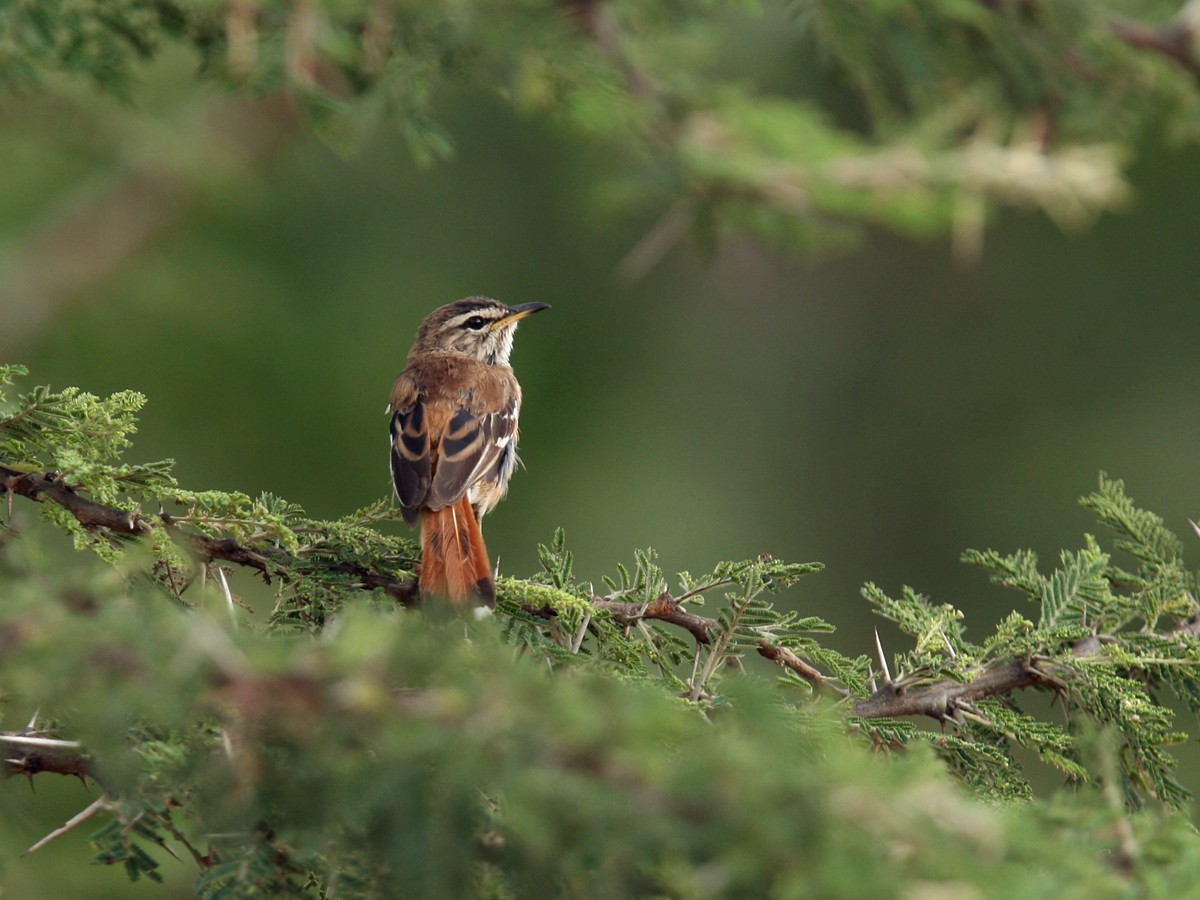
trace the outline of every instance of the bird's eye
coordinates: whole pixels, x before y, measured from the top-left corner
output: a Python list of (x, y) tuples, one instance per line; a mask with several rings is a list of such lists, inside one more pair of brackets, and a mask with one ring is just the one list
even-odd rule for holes
[(486, 320), (479, 316), (472, 316), (464, 322), (464, 327), (473, 330), (480, 330), (485, 326)]

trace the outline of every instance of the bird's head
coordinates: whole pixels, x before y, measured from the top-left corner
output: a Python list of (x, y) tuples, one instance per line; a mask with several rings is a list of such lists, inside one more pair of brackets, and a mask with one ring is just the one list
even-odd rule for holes
[(428, 315), (420, 327), (412, 353), (444, 352), (461, 353), (475, 358), (487, 364), (507, 364), (512, 348), (515, 331), (520, 320), (536, 312), (549, 308), (549, 304), (537, 302), (511, 306), (486, 297), (471, 297), (442, 306)]

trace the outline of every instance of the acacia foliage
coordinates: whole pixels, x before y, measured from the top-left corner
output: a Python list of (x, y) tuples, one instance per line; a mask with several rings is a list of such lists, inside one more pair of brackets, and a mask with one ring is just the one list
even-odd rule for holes
[[(285, 97), (309, 125), (338, 147), (352, 151), (382, 120), (396, 125), (417, 159), (430, 164), (453, 154), (454, 138), (439, 122), (438, 97), (456, 85), (489, 92), (525, 115), (553, 120), (622, 163), (598, 194), (606, 205), (659, 223), (629, 260), (630, 274), (642, 271), (687, 230), (707, 238), (744, 232), (794, 248), (843, 242), (868, 224), (912, 235), (953, 234), (963, 250), (977, 249), (984, 225), (998, 206), (1036, 207), (1065, 227), (1078, 227), (1129, 198), (1124, 174), (1141, 142), (1162, 132), (1192, 142), (1199, 136), (1200, 77), (1194, 5), (1156, 0), (1027, 0), (1023, 2), (845, 2), (679, 3), (662, 0), (398, 3), (391, 0), (267, 0), (229, 4), (200, 0), (46, 0), (7, 4), (1, 15), (0, 88), (45, 88), (69, 96), (62, 83), (80, 80), (122, 97), (136, 97), (155, 60), (183, 52), (202, 81), (261, 97)], [(173, 169), (218, 165), (193, 148), (170, 162)]]
[[(79, 773), (101, 786), (90, 821), (97, 861), (122, 864), (133, 878), (158, 878), (168, 850), (195, 866), (197, 894), (222, 898), (273, 893), (316, 896), (721, 895), (854, 896), (942, 890), (963, 895), (1178, 891), (1200, 874), (1200, 844), (1186, 815), (1169, 743), (1185, 739), (1162, 695), (1167, 691), (1195, 710), (1200, 649), (1193, 632), (1197, 575), (1183, 567), (1181, 542), (1107, 478), (1085, 502), (1117, 536), (1110, 554), (1093, 537), (1044, 575), (1031, 553), (968, 552), (966, 559), (1032, 600), (980, 643), (969, 642), (961, 613), (906, 589), (895, 598), (868, 584), (863, 595), (913, 639), (911, 649), (878, 658), (844, 656), (819, 643), (831, 624), (779, 607), (776, 592), (820, 568), (761, 557), (668, 581), (650, 550), (618, 569), (603, 595), (576, 580), (562, 534), (542, 549), (542, 571), (527, 579), (501, 578), (496, 617), (474, 624), (406, 606), (414, 561), (408, 539), (384, 535), (386, 502), (336, 522), (320, 522), (278, 499), (182, 489), (167, 462), (134, 465), (123, 460), (143, 397), (36, 388), (0, 401), (0, 473), (14, 503), (0, 542), (0, 675), (9, 774)], [(1065, 774), (1067, 787), (1035, 802), (1016, 754), (1023, 747)], [(238, 606), (239, 568), (269, 580), (277, 594), (269, 615)], [(1056, 697), (1066, 715), (1016, 701), (1022, 687)], [(15, 809), (36, 810), (37, 798), (12, 781), (2, 787)], [(887, 714), (907, 710), (943, 720), (935, 731)], [(30, 516), (36, 498), (42, 518), (74, 537), (75, 551)], [(116, 514), (106, 526), (77, 498), (97, 498)], [(774, 680), (753, 664), (762, 655), (785, 667)], [(71, 741), (52, 750), (22, 740)]]

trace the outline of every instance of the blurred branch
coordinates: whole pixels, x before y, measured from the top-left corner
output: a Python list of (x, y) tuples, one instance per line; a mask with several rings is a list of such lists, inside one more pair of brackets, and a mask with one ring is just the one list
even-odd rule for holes
[(657, 91), (649, 77), (634, 64), (621, 46), (620, 31), (614, 15), (605, 0), (563, 0), (563, 4), (583, 32), (593, 40), (612, 64), (620, 71), (631, 94), (642, 99), (657, 99)]
[[(32, 236), (14, 251), (4, 270), (5, 292), (11, 299), (0, 344), (15, 347), (46, 324), (56, 310), (112, 275), (181, 220), (212, 173), (192, 165), (174, 164), (156, 154), (119, 173), (108, 173), (82, 184), (53, 207), (31, 228)], [(276, 96), (255, 100), (233, 97), (222, 100), (205, 116), (194, 141), (184, 142), (188, 148), (206, 145), (205, 160), (218, 153), (224, 166), (238, 172), (264, 163), (299, 121), (289, 99)]]
[(1165, 25), (1155, 26), (1132, 20), (1122, 19), (1113, 22), (1112, 28), (1117, 37), (1130, 46), (1155, 52), (1173, 60), (1200, 81), (1200, 49), (1197, 44), (1197, 29), (1200, 24), (1200, 1), (1189, 0), (1181, 8), (1172, 21)]

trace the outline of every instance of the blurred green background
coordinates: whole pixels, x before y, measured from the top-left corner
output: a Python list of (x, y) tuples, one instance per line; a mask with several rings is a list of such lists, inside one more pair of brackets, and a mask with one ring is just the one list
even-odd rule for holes
[[(980, 616), (980, 631), (1015, 602), (956, 561), (963, 547), (1032, 548), (1055, 557), (1093, 526), (1074, 500), (1093, 487), (1100, 469), (1126, 480), (1134, 497), (1188, 536), (1200, 483), (1194, 460), (1200, 429), (1195, 407), (1200, 169), (1197, 152), (1145, 147), (1131, 177), (1137, 192), (1126, 214), (1107, 216), (1086, 233), (1066, 236), (1040, 216), (1009, 213), (990, 230), (978, 264), (955, 264), (945, 241), (916, 244), (880, 234), (852, 253), (813, 259), (788, 258), (751, 243), (724, 242), (712, 256), (684, 241), (635, 283), (615, 276), (620, 261), (653, 223), (610, 215), (602, 192), (618, 163), (542, 122), (519, 118), (478, 93), (447, 93), (438, 108), (458, 150), (454, 161), (427, 169), (414, 165), (400, 135), (382, 127), (355, 156), (342, 156), (306, 132), (290, 134), (254, 165), (233, 166), (175, 188), (135, 191), (125, 218), (99, 224), (136, 230), (138, 215), (164, 223), (111, 267), (87, 263), (112, 236), (60, 225), (147, 167), (169, 184), (174, 165), (222, 140), (211, 121), (173, 102), (189, 85), (187, 61), (173, 60), (154, 69), (145, 111), (90, 95), (9, 103), (0, 153), (9, 176), (0, 195), (8, 289), (0, 298), (0, 355), (31, 366), (34, 381), (101, 392), (132, 388), (150, 395), (131, 459), (176, 458), (178, 478), (188, 487), (274, 492), (321, 516), (340, 516), (388, 493), (384, 406), (422, 316), (443, 302), (479, 292), (510, 302), (547, 301), (555, 308), (521, 327), (513, 362), (525, 389), (521, 470), (488, 525), (489, 544), (505, 572), (522, 577), (537, 569), (535, 544), (565, 526), (579, 577), (597, 582), (636, 547), (655, 546), (666, 569), (703, 570), (718, 560), (762, 553), (828, 565), (787, 597), (838, 624), (849, 647), (860, 647), (872, 624), (856, 591), (868, 578), (891, 590), (905, 583)], [(28, 287), (40, 265), (66, 266), (80, 258), (84, 277)], [(48, 251), (38, 243), (43, 232), (69, 242)], [(52, 151), (45, 138), (65, 131), (70, 137)]]
[[(436, 107), (457, 148), (453, 161), (428, 168), (414, 164), (401, 133), (384, 125), (349, 155), (299, 128), (273, 133), (269, 105), (230, 118), (221, 92), (195, 94), (192, 60), (168, 55), (147, 69), (136, 105), (65, 83), (51, 96), (10, 97), (0, 111), (0, 358), (29, 365), (33, 381), (101, 393), (134, 388), (150, 397), (130, 459), (176, 458), (178, 479), (189, 487), (277, 493), (323, 518), (343, 515), (388, 493), (385, 403), (421, 318), (434, 307), (471, 293), (555, 307), (522, 327), (512, 361), (525, 389), (521, 470), (485, 530), (503, 573), (523, 577), (537, 570), (536, 546), (564, 526), (580, 578), (597, 583), (638, 547), (655, 546), (667, 571), (709, 569), (716, 561), (759, 554), (827, 564), (782, 599), (839, 627), (831, 643), (848, 652), (867, 652), (874, 622), (857, 590), (868, 579), (895, 593), (903, 583), (968, 611), (968, 636), (978, 638), (1020, 601), (957, 561), (963, 548), (1036, 549), (1050, 563), (1097, 527), (1075, 503), (1106, 470), (1192, 544), (1187, 518), (1200, 516), (1196, 355), (1200, 323), (1200, 154), (1158, 145), (1140, 147), (1129, 208), (1071, 236), (1039, 216), (1008, 212), (990, 228), (978, 263), (955, 264), (943, 239), (918, 244), (879, 234), (852, 252), (820, 258), (787, 257), (758, 245), (726, 240), (711, 255), (684, 241), (632, 283), (615, 272), (654, 220), (615, 214), (606, 190), (621, 163), (543, 120), (520, 117), (470, 89), (444, 92)], [(266, 132), (247, 157), (230, 150), (230, 133)], [(79, 809), (82, 788), (37, 785), (64, 794), (63, 814)]]

